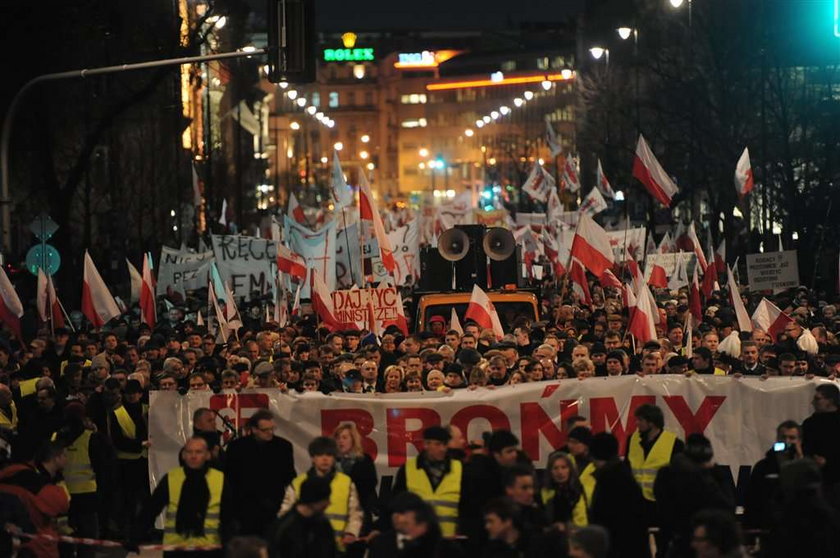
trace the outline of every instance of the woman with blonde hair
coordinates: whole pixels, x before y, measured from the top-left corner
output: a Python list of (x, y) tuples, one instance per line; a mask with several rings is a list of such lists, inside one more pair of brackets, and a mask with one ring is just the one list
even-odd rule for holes
[(384, 380), (382, 389), (384, 393), (398, 393), (402, 391), (404, 372), (403, 367), (396, 365), (390, 365), (385, 369), (384, 376)]
[[(359, 497), (359, 501), (364, 513), (364, 520), (361, 535), (363, 536), (369, 533), (373, 522), (372, 515), (379, 515), (379, 504), (376, 489), (378, 482), (376, 470), (372, 458), (363, 451), (361, 436), (355, 424), (351, 422), (340, 423), (332, 435), (337, 442), (338, 452), (336, 463), (336, 469), (349, 476), (356, 487)], [(363, 555), (364, 549), (357, 553), (355, 546), (348, 549), (347, 556)]]
[(540, 492), (540, 499), (544, 507), (548, 521), (559, 529), (565, 531), (569, 523), (579, 528), (588, 525), (586, 496), (580, 480), (579, 473), (571, 456), (563, 451), (555, 451), (549, 455), (545, 472), (545, 481)]

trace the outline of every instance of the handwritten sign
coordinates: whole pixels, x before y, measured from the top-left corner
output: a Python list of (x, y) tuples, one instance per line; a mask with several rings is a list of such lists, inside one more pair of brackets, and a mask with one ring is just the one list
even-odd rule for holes
[(773, 290), (782, 290), (799, 286), (798, 258), (795, 250), (779, 252), (751, 254), (747, 254), (747, 272), (750, 289), (754, 291)]
[(398, 304), (397, 289), (392, 287), (343, 290), (335, 291), (331, 294), (337, 318), (340, 322), (366, 324), (369, 320), (369, 313), (372, 307), (374, 319), (380, 322), (387, 322), (396, 320), (398, 315)]
[(163, 245), (159, 265), (156, 291), (158, 295), (166, 295), (168, 288), (185, 295), (185, 290), (193, 290), (206, 286), (206, 275), (209, 264), (214, 259), (214, 253), (210, 251), (196, 253), (164, 246)]
[(249, 298), (253, 292), (265, 293), (271, 290), (273, 278), (276, 273), (276, 244), (272, 241), (260, 238), (237, 235), (212, 235), (212, 243), (218, 269), (223, 281), (230, 284), (235, 296)]

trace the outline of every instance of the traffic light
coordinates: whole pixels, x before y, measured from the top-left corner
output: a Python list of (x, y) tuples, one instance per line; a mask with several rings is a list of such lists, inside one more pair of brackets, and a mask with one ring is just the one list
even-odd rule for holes
[(314, 14), (314, 0), (267, 0), (268, 4), (268, 79), (273, 83), (284, 81), (292, 83), (314, 83), (316, 76), (315, 29)]

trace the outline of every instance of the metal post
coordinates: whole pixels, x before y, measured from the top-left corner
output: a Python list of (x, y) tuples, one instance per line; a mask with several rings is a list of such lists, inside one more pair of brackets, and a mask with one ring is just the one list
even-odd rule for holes
[(0, 207), (2, 207), (2, 244), (1, 248), (5, 251), (11, 247), (10, 207), (11, 203), (9, 188), (9, 146), (13, 123), (23, 97), (34, 86), (44, 82), (75, 78), (83, 78), (119, 72), (188, 64), (207, 61), (248, 57), (261, 55), (266, 53), (268, 49), (257, 49), (249, 52), (240, 51), (224, 53), (150, 61), (131, 64), (127, 64), (46, 74), (35, 77), (21, 87), (12, 99), (6, 112), (0, 137)]

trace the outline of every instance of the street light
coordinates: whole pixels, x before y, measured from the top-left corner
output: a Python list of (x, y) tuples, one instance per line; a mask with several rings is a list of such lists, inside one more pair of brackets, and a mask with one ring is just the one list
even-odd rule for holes
[(513, 99), (513, 103), (517, 108), (522, 106), (524, 103), (523, 99), (517, 97)]
[(485, 124), (489, 124), (491, 121), (492, 120), (490, 116), (489, 116), (486, 115), (482, 117), (482, 119)]
[(607, 50), (601, 47), (597, 46), (590, 48), (589, 51), (592, 56), (595, 60), (600, 60), (602, 57), (607, 51)]
[(306, 108), (306, 112), (310, 115), (315, 115), (317, 111), (317, 109), (314, 105), (310, 105), (310, 106)]
[(293, 130), (298, 130), (300, 129), (300, 125), (298, 122), (294, 122), (294, 121), (290, 123), (290, 128)]
[(531, 101), (529, 100), (533, 99), (534, 93), (530, 91), (525, 91), (523, 94), (523, 96), (526, 101)]
[(369, 155), (369, 153), (368, 152), (363, 150), (359, 153), (359, 157), (363, 160), (364, 160), (368, 159)]
[(337, 151), (341, 151), (343, 148), (343, 143), (339, 141), (334, 144), (334, 149)]
[(482, 128), (485, 124), (483, 120), (480, 119), (475, 121), (475, 123), (478, 128)]
[(428, 157), (429, 153), (428, 149), (426, 148), (420, 148), (418, 154), (423, 158)]
[(684, 2), (684, 0), (669, 0), (670, 4), (673, 8), (678, 8), (682, 6)]
[(500, 113), (497, 111), (491, 111), (490, 115), (491, 119), (496, 120), (500, 117)]
[(502, 106), (499, 108), (499, 112), (503, 115), (506, 115), (510, 113), (511, 111), (512, 110), (508, 107), (506, 106)]
[(471, 137), (474, 135), (474, 131), (472, 129), (468, 128), (467, 128), (464, 133), (467, 137)]
[(298, 95), (297, 91), (293, 89), (290, 90), (286, 92), (286, 94), (289, 99), (294, 100), (295, 100)]
[(541, 83), (542, 88), (546, 91), (550, 90), (552, 86), (552, 85), (551, 81), (547, 80), (543, 80)]
[(619, 36), (622, 40), (627, 40), (630, 36), (632, 32), (632, 28), (628, 27), (618, 27), (617, 32)]
[(307, 102), (306, 98), (302, 97), (299, 97), (296, 101), (297, 105), (302, 108), (303, 107), (305, 106)]
[(368, 143), (370, 140), (370, 136), (366, 134), (364, 135), (362, 135), (360, 139), (362, 143)]

